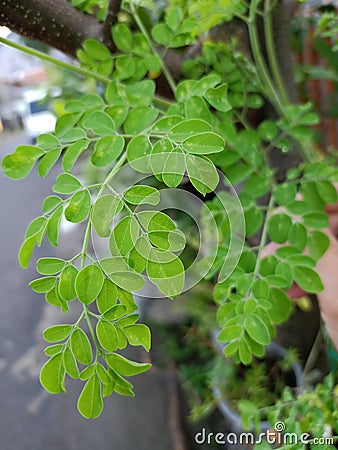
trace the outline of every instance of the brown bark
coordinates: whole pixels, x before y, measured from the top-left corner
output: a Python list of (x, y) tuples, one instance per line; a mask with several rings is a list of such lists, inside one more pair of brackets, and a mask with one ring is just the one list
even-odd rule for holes
[[(13, 32), (33, 40), (36, 40), (49, 45), (71, 56), (75, 56), (77, 50), (85, 39), (91, 38), (103, 41), (111, 47), (112, 43), (111, 39), (104, 39), (104, 30), (105, 24), (100, 23), (93, 17), (79, 11), (75, 8), (66, 0), (2, 0), (0, 6), (0, 25), (9, 27)], [(109, 9), (109, 20), (106, 22), (111, 25), (113, 20), (117, 17), (116, 8), (120, 6), (120, 1), (111, 1)]]

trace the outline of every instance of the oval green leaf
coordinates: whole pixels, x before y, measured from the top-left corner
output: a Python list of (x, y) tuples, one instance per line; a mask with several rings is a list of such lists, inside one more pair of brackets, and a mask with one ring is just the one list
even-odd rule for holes
[(102, 288), (104, 280), (104, 276), (101, 270), (98, 266), (92, 264), (83, 268), (77, 275), (75, 281), (75, 289), (78, 297), (81, 302), (85, 304), (88, 304), (94, 301), (99, 294)]

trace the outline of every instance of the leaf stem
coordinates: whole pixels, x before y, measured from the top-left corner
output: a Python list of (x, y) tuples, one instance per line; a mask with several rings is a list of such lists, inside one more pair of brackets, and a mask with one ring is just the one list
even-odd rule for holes
[(271, 4), (271, 0), (265, 0), (263, 20), (266, 48), (269, 61), (269, 65), (280, 96), (280, 101), (285, 107), (289, 102), (281, 75), (280, 68), (277, 59), (275, 46), (273, 41), (272, 20), (272, 16), (271, 12), (273, 7)]
[(100, 190), (99, 191), (98, 196), (101, 195), (104, 190), (107, 186), (108, 184), (117, 172), (122, 166), (127, 159), (127, 153), (126, 150), (114, 167), (109, 173), (102, 185)]
[(91, 230), (91, 223), (90, 218), (87, 223), (84, 239), (82, 248), (81, 253), (81, 267), (82, 269), (85, 265), (85, 263), (89, 241)]
[[(0, 43), (6, 45), (22, 52), (30, 55), (66, 70), (76, 73), (83, 76), (87, 78), (92, 78), (96, 80), (105, 84), (110, 84), (112, 80), (111, 79), (99, 74), (70, 63), (64, 62), (66, 61), (61, 61), (47, 54), (23, 45), (14, 42), (8, 39), (0, 37)], [(172, 102), (160, 96), (154, 96), (154, 103), (162, 107), (167, 108), (171, 106)]]
[(262, 90), (268, 93), (269, 99), (278, 112), (279, 114), (283, 116), (283, 112), (280, 100), (278, 95), (272, 82), (265, 62), (263, 58), (258, 36), (257, 29), (257, 7), (260, 0), (253, 0), (250, 5), (250, 9), (248, 25), (249, 35), (253, 54), (256, 64)]
[(110, 83), (111, 81), (110, 79), (101, 75), (97, 73), (94, 73), (89, 70), (80, 67), (73, 64), (68, 63), (64, 61), (61, 61), (47, 54), (23, 45), (17, 43), (12, 41), (5, 38), (0, 38), (0, 42), (8, 46), (40, 59), (47, 62), (58, 66), (62, 68), (79, 74), (85, 77), (89, 77), (94, 78), (98, 81), (105, 83)]
[(268, 219), (269, 213), (273, 208), (274, 200), (272, 195), (271, 194), (267, 208), (267, 212), (266, 214), (264, 223), (260, 240), (258, 253), (257, 256), (256, 263), (253, 275), (255, 279), (256, 278), (259, 272), (261, 264), (262, 258), (262, 253), (264, 248), (267, 241), (268, 227)]
[(159, 62), (161, 65), (163, 73), (174, 95), (176, 91), (176, 84), (171, 74), (163, 60), (158, 53), (142, 21), (138, 15), (136, 10), (133, 4), (131, 4), (131, 8), (135, 21), (139, 28), (142, 33), (146, 39), (153, 53), (157, 58)]
[(96, 362), (98, 358), (98, 354), (100, 354), (102, 353), (101, 348), (96, 335), (93, 328), (89, 315), (89, 310), (87, 305), (84, 305), (83, 307), (84, 315), (86, 319), (87, 325), (88, 323), (88, 328), (91, 335), (94, 343), (97, 350), (96, 355)]

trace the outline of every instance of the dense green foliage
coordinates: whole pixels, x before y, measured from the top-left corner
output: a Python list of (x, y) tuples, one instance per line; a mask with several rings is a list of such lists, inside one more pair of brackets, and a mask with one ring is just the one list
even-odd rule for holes
[[(40, 246), (46, 235), (52, 247), (58, 245), (61, 220), (85, 225), (83, 244), (78, 253), (65, 260), (57, 258), (39, 258), (36, 271), (42, 276), (30, 283), (33, 291), (45, 294), (46, 301), (66, 313), (70, 302), (77, 298), (84, 310), (75, 323), (58, 325), (44, 331), (44, 338), (50, 344), (45, 351), (49, 358), (41, 370), (40, 383), (51, 393), (65, 392), (65, 376), (87, 381), (78, 400), (79, 411), (86, 418), (99, 416), (103, 408), (103, 398), (112, 394), (133, 395), (132, 384), (125, 378), (149, 370), (150, 364), (133, 362), (117, 353), (129, 344), (150, 350), (150, 332), (147, 326), (138, 322), (138, 307), (132, 297), (148, 283), (156, 287), (157, 296), (176, 297), (189, 287), (185, 274), (189, 266), (182, 256), (190, 238), (161, 204), (162, 189), (176, 190), (189, 183), (200, 198), (212, 193), (201, 212), (200, 226), (206, 236), (217, 233), (216, 246), (209, 248), (197, 266), (199, 280), (204, 278), (214, 285), (214, 298), (218, 307), (219, 340), (226, 343), (225, 354), (248, 365), (254, 356), (261, 356), (275, 334), (275, 326), (287, 320), (291, 311), (291, 302), (286, 292), (295, 282), (307, 292), (318, 293), (324, 288), (315, 268), (317, 261), (329, 247), (329, 239), (323, 231), (328, 224), (325, 206), (338, 200), (333, 182), (338, 180), (338, 170), (320, 157), (313, 146), (311, 126), (319, 121), (310, 104), (292, 105), (286, 99), (272, 46), (268, 54), (273, 71), (267, 72), (257, 37), (257, 18), (264, 5), (267, 39), (271, 44), (271, 2), (252, 1), (249, 9), (241, 2), (173, 2), (154, 24), (145, 23), (146, 9), (137, 7), (136, 2), (124, 2), (124, 8), (129, 20), (112, 26), (112, 37), (118, 50), (114, 55), (100, 42), (88, 39), (77, 53), (83, 73), (96, 81), (96, 92), (67, 101), (64, 115), (58, 118), (54, 133), (39, 136), (36, 146), (20, 146), (2, 161), (3, 171), (9, 178), (20, 179), (28, 175), (36, 164), (39, 175), (44, 178), (61, 159), (63, 172), (57, 176), (52, 195), (44, 200), (41, 215), (29, 225), (19, 255), (20, 265), (27, 268), (36, 244)], [(164, 58), (168, 48), (180, 48), (195, 43), (199, 33), (235, 16), (248, 24), (255, 64), (246, 56), (238, 52), (234, 43), (202, 42), (200, 54), (184, 63), (184, 77), (177, 85)], [(283, 182), (279, 184), (270, 156), (275, 148), (286, 154), (295, 145), (300, 149), (304, 160), (299, 166), (289, 169)], [(247, 110), (259, 108), (268, 100), (279, 114), (276, 120), (263, 120), (256, 129), (247, 119)], [(77, 175), (77, 163), (84, 158), (99, 171), (98, 181), (91, 185)], [(156, 79), (162, 72), (172, 90), (172, 100), (163, 99), (156, 94)], [(109, 250), (103, 258), (90, 251), (90, 240), (103, 242)], [(115, 181), (126, 167), (135, 174), (129, 185), (123, 186)], [(269, 240), (279, 245), (273, 254), (263, 257), (263, 250)], [(89, 9), (94, 2), (73, 1), (74, 5)], [(252, 247), (249, 240), (259, 235), (259, 246)]]

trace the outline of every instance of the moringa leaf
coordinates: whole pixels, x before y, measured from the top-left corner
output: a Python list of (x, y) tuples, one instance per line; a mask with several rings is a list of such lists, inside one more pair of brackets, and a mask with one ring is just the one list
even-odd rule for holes
[(76, 328), (71, 335), (70, 342), (71, 348), (77, 360), (82, 364), (87, 365), (91, 363), (93, 355), (92, 354), (92, 348), (90, 342), (86, 333), (80, 328)]
[(110, 164), (116, 160), (120, 155), (123, 150), (125, 142), (124, 138), (121, 136), (105, 136), (98, 140), (95, 146), (94, 152), (92, 155), (91, 160), (94, 165), (98, 167), (103, 167)]
[(92, 223), (95, 230), (99, 236), (104, 237), (108, 237), (111, 232), (110, 227), (110, 223), (115, 215), (116, 215), (123, 209), (123, 204), (121, 200), (117, 197), (111, 194), (107, 194), (97, 199), (93, 206), (92, 213)]
[(91, 376), (85, 385), (78, 399), (77, 406), (80, 413), (87, 419), (99, 417), (103, 410), (103, 404), (101, 384), (99, 379), (96, 374)]
[(104, 276), (100, 268), (93, 264), (84, 267), (77, 275), (75, 281), (75, 289), (78, 297), (81, 302), (85, 304), (88, 304), (94, 301), (99, 294), (102, 288), (104, 280)]
[(54, 394), (64, 392), (66, 392), (64, 385), (65, 371), (63, 363), (63, 357), (62, 353), (58, 353), (50, 358), (44, 365), (41, 370), (40, 375), (40, 383), (49, 393)]
[(19, 146), (13, 153), (5, 156), (2, 161), (2, 165), (4, 173), (7, 177), (14, 179), (21, 179), (25, 177), (30, 173), (34, 166), (36, 162), (45, 152), (41, 149), (37, 147), (31, 146)]
[(91, 203), (91, 198), (90, 193), (88, 189), (84, 189), (75, 193), (71, 198), (68, 205), (65, 210), (65, 218), (70, 222), (75, 223), (79, 223), (86, 219), (90, 211)]

